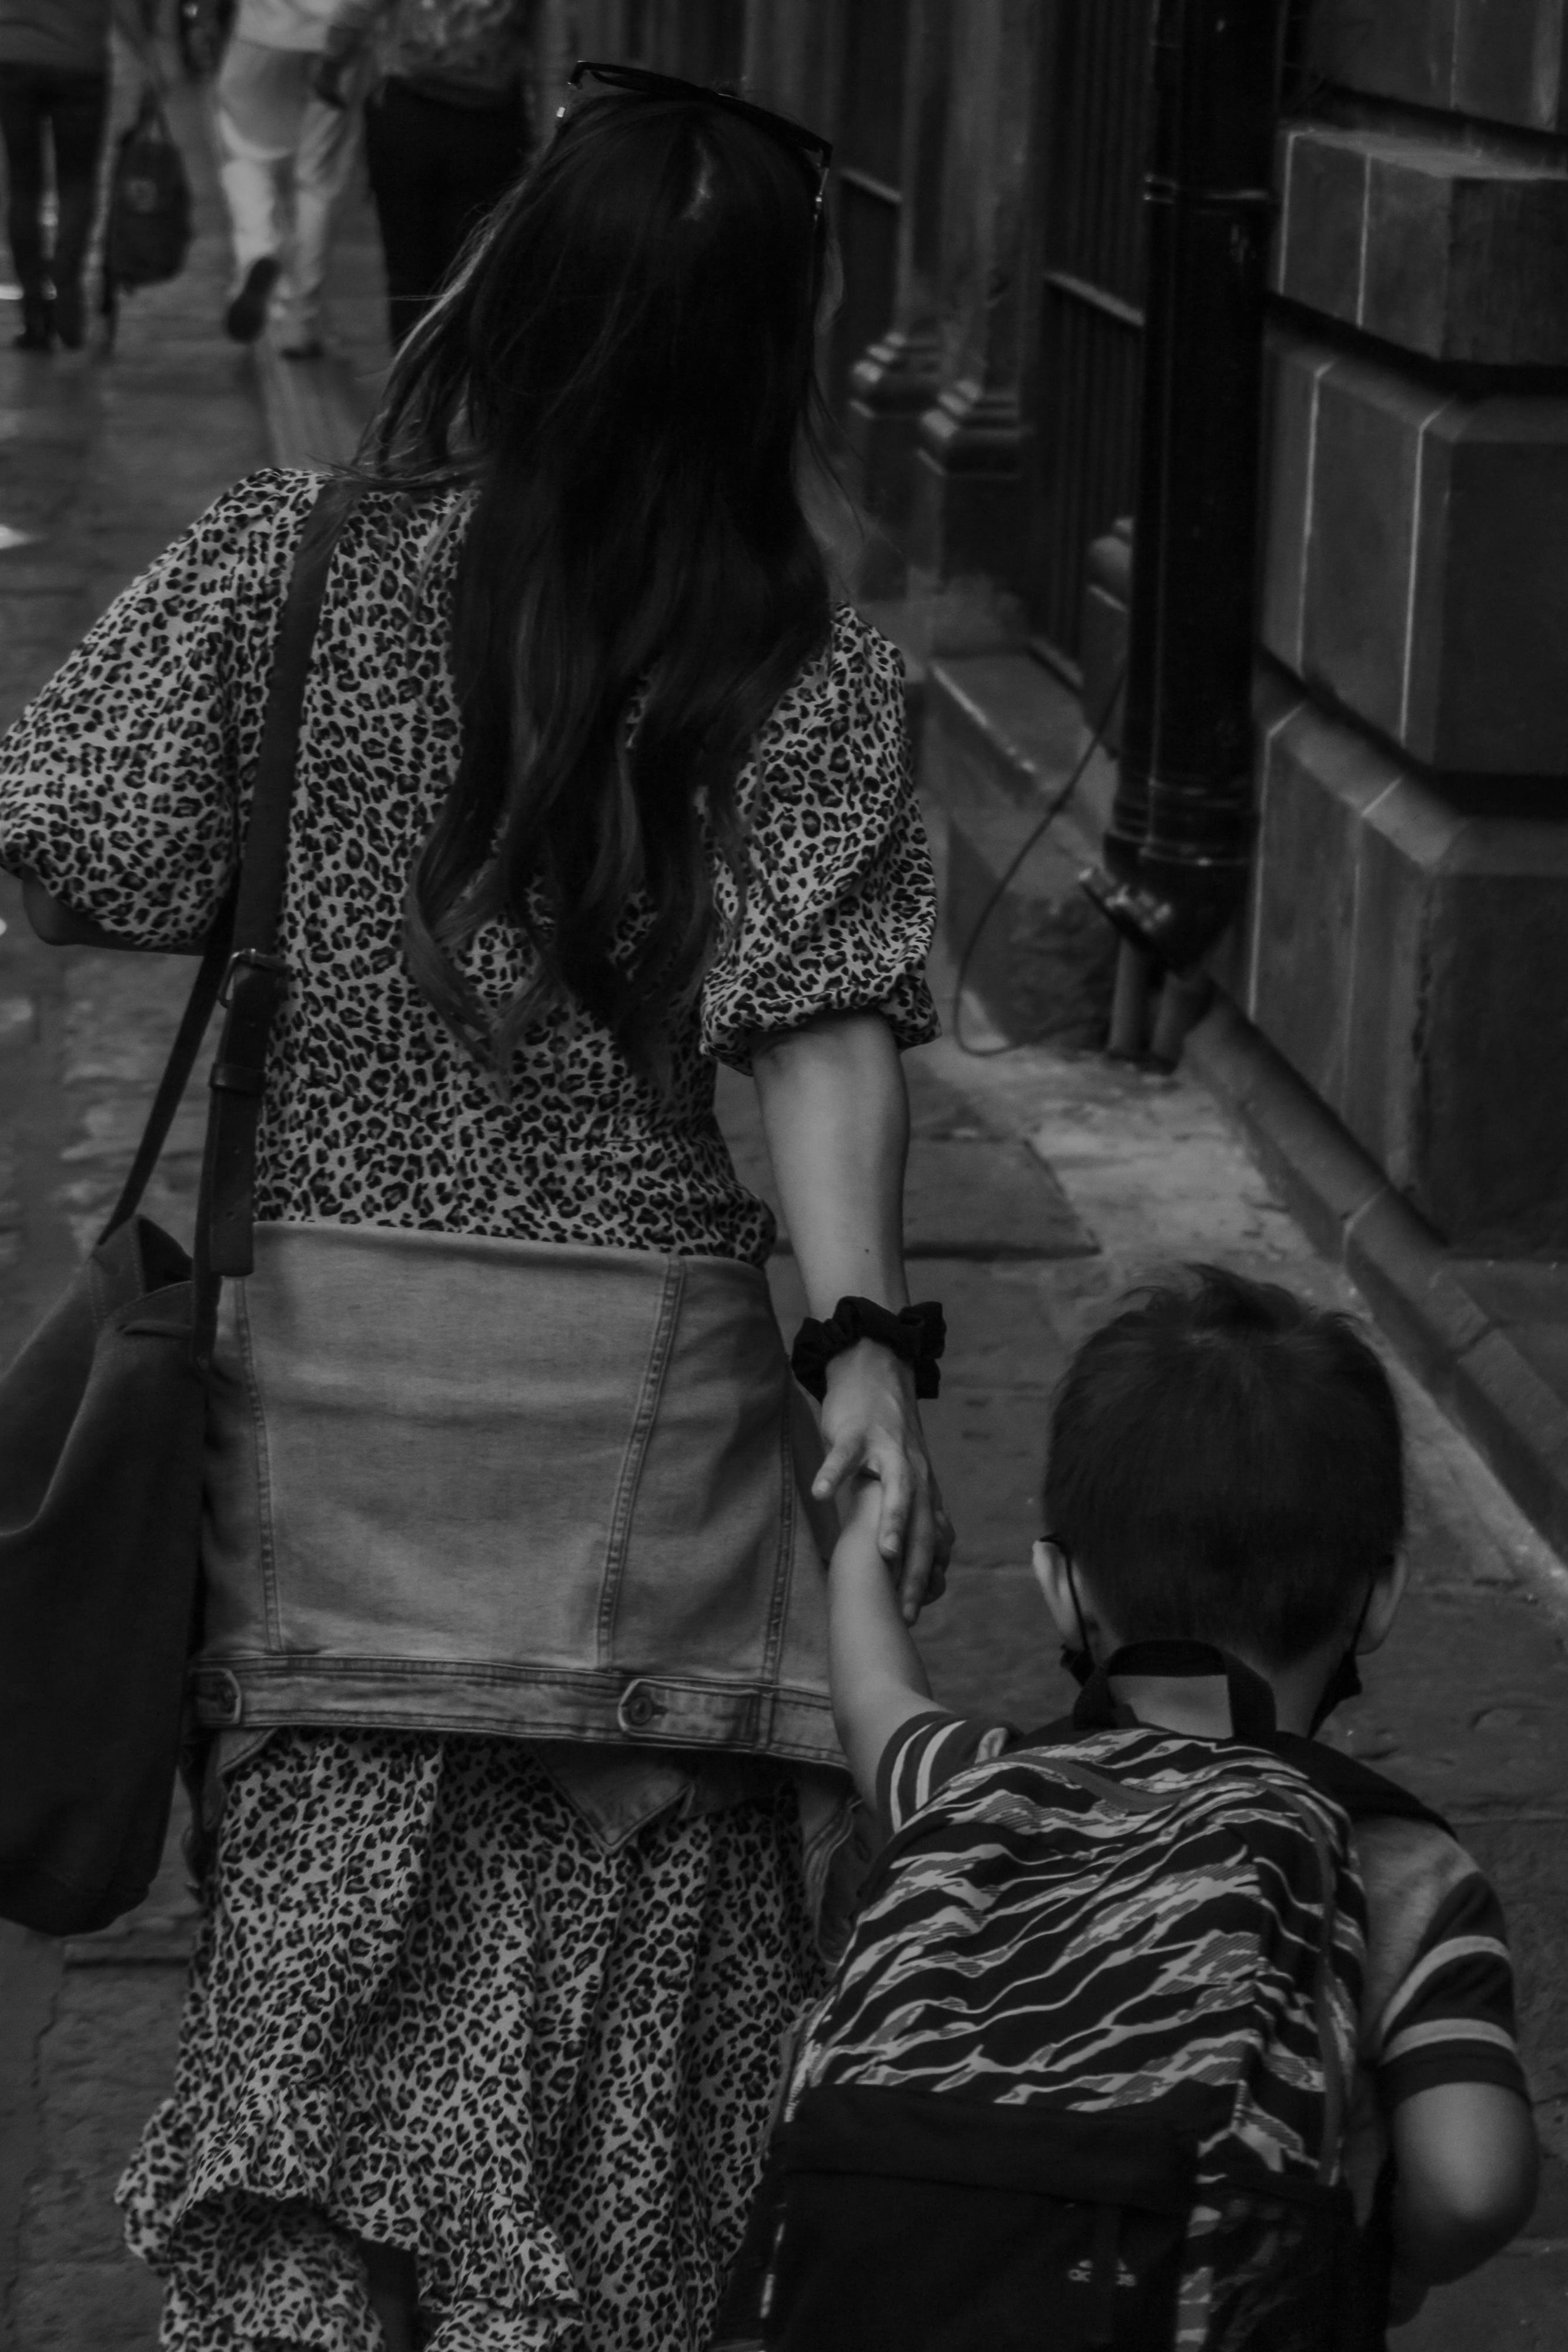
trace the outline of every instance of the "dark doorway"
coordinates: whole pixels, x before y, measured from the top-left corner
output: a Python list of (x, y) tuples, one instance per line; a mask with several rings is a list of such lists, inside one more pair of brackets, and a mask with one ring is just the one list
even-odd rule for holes
[(1133, 508), (1135, 489), (1144, 289), (1142, 210), (1153, 0), (1041, 0), (1046, 18), (1040, 144), (1043, 164), (1043, 270), (1036, 383), (1036, 481), (1030, 570), (1031, 615), (1041, 651), (1077, 681), (1087, 551), (1092, 541)]
[(841, 415), (851, 369), (870, 344), (884, 333), (892, 319), (895, 290), (901, 190), (901, 156), (908, 0), (850, 0), (843, 13), (842, 73), (835, 154), (836, 217), (844, 276), (844, 297), (831, 344), (829, 397)]
[(707, 82), (737, 82), (742, 70), (746, 11), (738, 0), (684, 0), (668, 14), (666, 69), (691, 79)]

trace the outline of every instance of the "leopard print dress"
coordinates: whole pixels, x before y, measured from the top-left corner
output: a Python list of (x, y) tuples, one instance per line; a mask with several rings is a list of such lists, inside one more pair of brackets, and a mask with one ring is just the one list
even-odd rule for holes
[[(357, 2240), (411, 2252), (430, 2352), (699, 2352), (745, 2215), (787, 2025), (818, 1984), (793, 1790), (782, 1776), (687, 1795), (625, 1837), (609, 1837), (525, 1742), (300, 1727), (275, 1734), (233, 1772), (220, 1824), (173, 2093), (151, 2120), (120, 2186), (130, 2244), (166, 2279), (162, 2342), (170, 2352), (378, 2352)], [(413, 988), (399, 950), (405, 877), (454, 774), (461, 737), (444, 630), (465, 505), (459, 492), (432, 501), (371, 494), (352, 514), (335, 554), (305, 711), (281, 940), (291, 984), (270, 1070), (257, 1155), (257, 1214), (765, 1260), (774, 1237), (769, 1213), (738, 1183), (714, 1115), (715, 1060), (745, 1067), (747, 1036), (827, 1011), (880, 1008), (904, 1045), (935, 1033), (924, 968), (935, 898), (910, 781), (899, 656), (847, 606), (760, 733), (742, 785), (749, 867), (743, 898), (715, 856), (719, 938), (699, 995), (671, 1032), (671, 1085), (654, 1093), (580, 1008), (558, 1008), (526, 1035), (505, 1094)], [(162, 949), (199, 938), (233, 880), (260, 734), (272, 640), (314, 479), (271, 471), (237, 485), (117, 601), (0, 747), (0, 857), (121, 938)], [(528, 974), (526, 948), (497, 922), (467, 948), (465, 977), (497, 1013)]]

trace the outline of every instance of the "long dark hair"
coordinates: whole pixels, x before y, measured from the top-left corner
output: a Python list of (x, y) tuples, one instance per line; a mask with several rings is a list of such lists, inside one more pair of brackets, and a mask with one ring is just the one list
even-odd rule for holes
[[(455, 283), (399, 358), (363, 457), (377, 480), (408, 490), (472, 480), (476, 492), (455, 569), (450, 647), (464, 729), (458, 773), (410, 879), (403, 950), (413, 980), (453, 1027), (493, 1059), (504, 1084), (521, 1034), (550, 1006), (572, 999), (610, 1029), (632, 1064), (656, 1083), (665, 1076), (667, 1024), (699, 984), (716, 924), (704, 819), (745, 897), (744, 846), (737, 782), (756, 730), (831, 625), (828, 575), (796, 490), (802, 444), (820, 449), (813, 345), (822, 260), (810, 173), (783, 143), (713, 102), (603, 99), (584, 103), (494, 216)], [(532, 976), (497, 1023), (456, 961), (481, 923), (508, 915), (534, 949)], [(647, 694), (628, 743), (628, 708), (644, 683)]]

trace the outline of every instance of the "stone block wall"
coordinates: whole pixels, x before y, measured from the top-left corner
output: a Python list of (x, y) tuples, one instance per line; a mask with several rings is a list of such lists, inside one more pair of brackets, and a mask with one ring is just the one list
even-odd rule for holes
[[(1389, 365), (1286, 332), (1275, 343), (1273, 475), (1262, 613), (1262, 640), (1277, 658), (1426, 767), (1446, 776), (1563, 777), (1568, 810), (1568, 704), (1563, 609), (1568, 598), (1568, 397), (1503, 395), (1471, 400)], [(1562, 308), (1568, 330), (1568, 272)]]
[(1246, 1011), (1444, 1238), (1466, 1249), (1509, 1255), (1568, 1250), (1568, 1096), (1554, 1076), (1568, 1024), (1568, 0), (1318, 0), (1309, 28), (1309, 111), (1281, 132), (1260, 636), (1271, 664), (1261, 745), (1256, 883), (1235, 971)]
[(1318, 0), (1310, 31), (1309, 56), (1312, 68), (1336, 87), (1451, 115), (1549, 133), (1568, 131), (1568, 0)]
[(1332, 716), (1293, 682), (1273, 677), (1264, 694), (1258, 846), (1247, 956), (1233, 984), (1245, 1010), (1390, 1177), (1438, 1227), (1483, 1255), (1554, 1250), (1568, 1224), (1568, 1123), (1552, 1072), (1568, 1051), (1568, 959), (1562, 947), (1568, 898), (1568, 826), (1550, 817), (1499, 816), (1462, 808), (1359, 729)]

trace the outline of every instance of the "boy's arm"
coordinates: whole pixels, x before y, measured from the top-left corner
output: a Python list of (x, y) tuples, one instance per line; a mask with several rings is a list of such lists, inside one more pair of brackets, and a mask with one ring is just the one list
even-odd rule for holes
[(831, 1684), (835, 1721), (858, 1792), (869, 1805), (876, 1805), (878, 1766), (890, 1740), (906, 1720), (932, 1710), (930, 1688), (920, 1656), (903, 1619), (892, 1566), (883, 1555), (878, 1539), (881, 1504), (875, 1480), (863, 1477), (852, 1491), (829, 1572)]
[(1488, 2081), (1443, 2083), (1414, 2094), (1396, 2105), (1391, 2123), (1396, 2170), (1393, 2234), (1396, 2273), (1422, 2287), (1449, 2282), (1473, 2270), (1509, 2242), (1530, 2217), (1538, 2189), (1538, 2147), (1531, 2108), (1519, 2092)]

